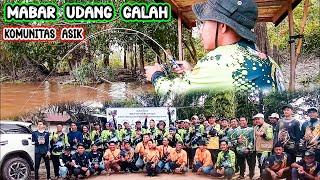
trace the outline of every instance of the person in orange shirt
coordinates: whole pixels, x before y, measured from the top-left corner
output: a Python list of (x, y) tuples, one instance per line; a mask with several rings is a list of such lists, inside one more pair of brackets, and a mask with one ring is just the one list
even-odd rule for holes
[(105, 169), (109, 171), (108, 173), (110, 174), (110, 170), (112, 170), (116, 172), (119, 172), (121, 168), (120, 167), (120, 149), (117, 149), (116, 147), (116, 143), (114, 142), (110, 142), (109, 145), (108, 149), (105, 151), (104, 156)]
[(146, 150), (144, 154), (144, 158), (143, 159), (146, 165), (147, 175), (150, 176), (156, 176), (158, 174), (159, 170), (157, 166), (157, 165), (159, 162), (160, 154), (156, 146), (151, 139), (148, 142), (148, 150)]
[(135, 163), (136, 169), (143, 169), (144, 165), (143, 159), (145, 151), (145, 150), (149, 149), (148, 148), (147, 144), (150, 139), (150, 135), (148, 133), (143, 135), (143, 141), (137, 144), (136, 148), (135, 149), (135, 153), (138, 158), (135, 159), (137, 159)]
[(197, 174), (200, 174), (201, 172), (205, 174), (211, 174), (213, 170), (213, 161), (212, 163), (211, 153), (207, 150), (205, 146), (205, 142), (201, 140), (200, 142), (199, 140), (198, 146), (199, 146), (195, 154), (193, 168), (193, 172), (197, 172)]
[(157, 148), (160, 154), (160, 160), (158, 164), (159, 172), (163, 171), (165, 172), (169, 172), (170, 168), (169, 169), (168, 171), (168, 168), (164, 168), (165, 166), (169, 167), (169, 159), (169, 155), (173, 148), (170, 145), (169, 147), (169, 142), (168, 138), (165, 137), (165, 139), (164, 137), (162, 143), (164, 144), (157, 147)]
[(183, 142), (179, 141), (176, 144), (176, 148), (172, 149), (169, 156), (169, 165), (168, 167), (166, 163), (165, 169), (172, 171), (175, 173), (181, 174), (187, 171), (187, 155), (186, 151), (182, 149), (183, 145)]

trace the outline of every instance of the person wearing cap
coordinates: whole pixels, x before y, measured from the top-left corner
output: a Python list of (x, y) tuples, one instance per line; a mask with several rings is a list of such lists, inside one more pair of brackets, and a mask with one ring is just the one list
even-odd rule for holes
[(157, 150), (159, 151), (160, 155), (159, 161), (158, 165), (157, 165), (160, 172), (164, 171), (165, 172), (169, 172), (170, 168), (166, 168), (164, 167), (169, 167), (169, 155), (173, 148), (169, 145), (169, 141), (167, 137), (163, 138), (163, 144), (159, 146), (157, 146)]
[(168, 135), (167, 133), (165, 137), (169, 140), (169, 144), (171, 147), (175, 147), (177, 142), (179, 141), (183, 141), (182, 140), (181, 136), (177, 133), (177, 129), (175, 128), (169, 128), (169, 132)]
[(149, 122), (149, 127), (147, 124), (148, 120), (148, 116), (145, 117), (147, 118), (145, 118), (143, 127), (146, 131), (146, 132), (150, 134), (150, 138), (153, 140), (154, 140), (156, 135), (156, 131), (157, 127), (156, 129), (156, 124), (154, 119), (150, 119)]
[(205, 130), (205, 134), (204, 134), (206, 138), (207, 145), (207, 149), (210, 151), (213, 163), (214, 162), (216, 162), (218, 152), (219, 148), (219, 141), (218, 130), (211, 124), (210, 124), (208, 120), (204, 121)]
[(184, 121), (186, 120), (180, 120), (177, 122), (176, 120), (177, 126), (177, 132), (180, 136), (183, 140), (184, 139), (186, 135), (186, 130), (184, 128)]
[(279, 122), (279, 114), (275, 113), (272, 113), (269, 117), (268, 119), (270, 124), (270, 126), (271, 124), (273, 128), (274, 140), (274, 144), (278, 141), (277, 126)]
[(72, 163), (71, 163), (74, 169), (73, 173), (76, 178), (83, 177), (88, 177), (91, 175), (90, 166), (90, 158), (89, 154), (85, 151), (85, 148), (83, 144), (82, 143), (78, 143), (77, 145), (77, 149), (76, 153), (72, 155)]
[(255, 147), (256, 153), (258, 160), (258, 166), (260, 170), (260, 178), (262, 175), (263, 168), (263, 163), (266, 158), (270, 155), (273, 148), (273, 130), (271, 125), (267, 124), (264, 120), (264, 115), (260, 113), (259, 113), (254, 116), (253, 115), (254, 125), (255, 123), (254, 131)]
[(264, 166), (265, 168), (262, 173), (262, 179), (264, 180), (268, 180), (272, 179), (273, 180), (280, 179), (284, 179), (284, 178), (288, 179), (292, 178), (290, 176), (290, 165), (293, 163), (289, 155), (284, 152), (284, 149), (282, 144), (280, 143), (282, 142), (277, 142), (274, 146), (274, 154), (268, 157), (264, 163)]
[(50, 142), (51, 158), (54, 169), (54, 173), (56, 177), (59, 177), (59, 158), (62, 153), (63, 155), (63, 149), (68, 145), (68, 141), (67, 136), (66, 134), (62, 132), (63, 128), (63, 125), (59, 123), (59, 124), (56, 125), (56, 131), (51, 133), (50, 138)]
[(244, 179), (245, 172), (246, 168), (246, 161), (249, 167), (249, 178), (252, 179), (254, 175), (255, 168), (256, 162), (256, 155), (254, 151), (254, 131), (253, 127), (248, 127), (248, 122), (246, 118), (244, 117), (240, 117), (239, 120), (239, 129), (237, 135), (235, 146), (236, 155), (238, 164), (239, 164), (240, 175), (239, 179)]
[(299, 146), (300, 140), (300, 124), (298, 120), (294, 119), (293, 114), (293, 107), (289, 104), (284, 106), (283, 105), (282, 111), (283, 109), (284, 117), (279, 122), (279, 123), (276, 129), (276, 133), (278, 136), (278, 140), (282, 142), (284, 144), (285, 152), (289, 154), (294, 162), (295, 160), (296, 162), (296, 152)]
[(130, 124), (128, 122), (124, 122), (123, 125), (124, 128), (119, 131), (119, 135), (122, 142), (126, 141), (130, 141), (131, 142), (133, 138), (133, 130), (131, 128)]
[(320, 133), (320, 121), (318, 117), (318, 112), (317, 108), (313, 107), (312, 107), (307, 110), (307, 113), (310, 119), (309, 120), (304, 122), (301, 127), (301, 137), (305, 142), (305, 144), (308, 150), (309, 149), (314, 150), (316, 153), (316, 161), (320, 162), (320, 145), (319, 141)]
[(121, 170), (125, 172), (131, 171), (130, 172), (136, 171), (136, 169), (134, 163), (134, 150), (131, 146), (131, 145), (130, 141), (126, 141), (125, 139), (123, 148), (121, 149), (120, 156), (120, 162)]
[(118, 172), (121, 170), (120, 165), (120, 149), (117, 148), (117, 146), (116, 142), (110, 141), (109, 144), (108, 148), (105, 152), (103, 156), (104, 160), (105, 168), (108, 172), (108, 174), (111, 174), (111, 171)]
[(218, 177), (223, 176), (227, 179), (231, 179), (235, 172), (235, 168), (236, 158), (235, 153), (231, 150), (230, 150), (228, 145), (229, 143), (225, 140), (221, 140), (220, 144), (220, 148), (221, 150), (218, 155), (217, 161), (213, 170), (212, 175)]
[(148, 141), (150, 140), (150, 136), (149, 134), (145, 134), (144, 133), (142, 142), (140, 142), (136, 145), (135, 150), (135, 165), (137, 169), (143, 169), (144, 165), (145, 165), (143, 161), (143, 158), (145, 154), (145, 151), (148, 150), (149, 146), (148, 148)]
[(320, 163), (317, 161), (315, 161), (315, 152), (310, 150), (307, 150), (304, 154), (303, 159), (299, 160), (301, 161), (296, 162), (291, 165), (292, 169), (291, 172), (292, 180), (296, 180), (301, 179), (306, 180), (304, 179), (313, 180), (319, 180), (320, 178)]
[(193, 172), (195, 172), (198, 174), (202, 173), (207, 174), (211, 174), (213, 169), (213, 164), (211, 156), (211, 153), (206, 149), (206, 145), (204, 141), (200, 140), (198, 143), (198, 147), (195, 153), (193, 165)]
[(190, 157), (190, 162), (194, 162), (193, 158), (195, 157), (195, 153), (198, 147), (198, 142), (201, 140), (203, 140), (203, 136), (205, 131), (204, 125), (202, 124), (200, 124), (199, 117), (196, 115), (195, 115), (191, 117), (191, 123), (189, 129), (190, 141), (189, 146), (191, 147), (190, 154), (187, 155)]
[(165, 127), (166, 127), (166, 123), (164, 121), (160, 120), (157, 125), (155, 140), (155, 143), (157, 143), (157, 145), (162, 145), (163, 138), (165, 137), (168, 132), (167, 131)]
[(91, 173), (95, 175), (104, 174), (106, 173), (105, 168), (105, 166), (103, 160), (103, 156), (102, 152), (98, 151), (98, 146), (96, 144), (92, 144), (91, 148), (91, 152), (89, 153), (90, 157), (90, 165)]
[(283, 91), (284, 89), (282, 74), (279, 66), (269, 57), (259, 52), (255, 45), (256, 37), (253, 30), (258, 17), (258, 9), (256, 3), (252, 0), (237, 0), (233, 1), (217, 0), (210, 0), (193, 5), (192, 9), (200, 23), (199, 27), (203, 45), (209, 53), (198, 61), (194, 68), (186, 61), (177, 62), (178, 67), (173, 68), (173, 72), (184, 75), (173, 79), (168, 79), (159, 64), (145, 67), (147, 80), (151, 81), (154, 86), (156, 91), (160, 94), (175, 93), (183, 93), (191, 91), (208, 90), (224, 91), (227, 90), (237, 90), (252, 91), (256, 90), (265, 91), (269, 91), (276, 90)]
[(72, 162), (71, 148), (68, 146), (67, 145), (64, 149), (64, 152), (60, 155), (59, 160), (59, 176), (62, 178), (70, 177), (73, 171)]

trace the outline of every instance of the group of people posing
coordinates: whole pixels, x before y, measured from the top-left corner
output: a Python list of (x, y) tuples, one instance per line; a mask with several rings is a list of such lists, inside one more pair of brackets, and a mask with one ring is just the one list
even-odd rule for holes
[[(218, 119), (212, 116), (206, 118), (194, 116), (189, 120), (182, 120), (171, 123), (167, 129), (165, 121), (160, 121), (156, 124), (154, 120), (146, 118), (143, 125), (140, 121), (136, 121), (133, 129), (127, 121), (120, 127), (114, 123), (108, 122), (102, 128), (100, 122), (95, 123), (93, 127), (82, 126), (79, 132), (77, 123), (71, 123), (69, 133), (64, 133), (62, 124), (57, 125), (55, 132), (50, 133), (46, 131), (44, 122), (38, 121), (38, 130), (33, 132), (32, 139), (35, 143), (35, 176), (37, 180), (40, 161), (44, 158), (47, 171), (47, 179), (50, 179), (50, 158), (53, 162), (55, 177), (67, 178), (73, 176), (77, 178), (88, 177), (92, 175), (107, 174), (122, 172), (144, 172), (149, 176), (155, 176), (160, 173), (173, 173), (182, 174), (190, 170), (197, 174), (205, 174), (230, 179), (239, 171), (239, 179), (245, 179), (246, 163), (248, 167), (250, 180), (254, 177), (256, 164), (258, 164), (261, 179), (320, 179), (320, 166), (319, 162), (320, 150), (319, 140), (320, 130), (320, 122), (317, 109), (313, 108), (308, 109), (307, 114), (309, 118), (301, 125), (293, 116), (293, 107), (288, 105), (283, 107), (284, 118), (279, 118), (278, 114), (274, 113), (265, 120), (264, 115), (260, 113), (253, 116), (253, 127), (248, 126), (248, 120), (244, 117), (228, 119)], [(301, 160), (296, 162), (297, 150), (303, 151)]]

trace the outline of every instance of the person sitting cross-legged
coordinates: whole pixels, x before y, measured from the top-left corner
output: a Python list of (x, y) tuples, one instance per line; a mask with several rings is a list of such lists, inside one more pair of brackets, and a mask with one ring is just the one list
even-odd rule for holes
[(193, 168), (193, 172), (197, 172), (197, 174), (203, 173), (206, 174), (211, 174), (213, 169), (213, 164), (211, 156), (211, 153), (206, 149), (205, 142), (201, 140), (200, 140), (198, 144), (199, 147), (197, 149), (195, 153)]
[(220, 148), (221, 150), (218, 155), (216, 165), (215, 163), (215, 168), (213, 172), (213, 176), (218, 177), (224, 176), (227, 179), (231, 179), (235, 172), (235, 163), (236, 159), (235, 154), (232, 150), (229, 150), (228, 143), (226, 140), (221, 140), (220, 144)]

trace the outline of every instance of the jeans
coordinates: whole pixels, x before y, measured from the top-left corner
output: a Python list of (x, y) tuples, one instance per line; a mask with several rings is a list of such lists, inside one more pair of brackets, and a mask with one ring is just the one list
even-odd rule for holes
[(168, 171), (171, 171), (172, 169), (170, 167), (169, 162), (161, 161), (159, 161), (158, 165), (157, 165), (160, 173), (162, 170)]
[(142, 169), (144, 165), (144, 162), (141, 157), (139, 157), (136, 162), (135, 165), (138, 169)]
[(263, 164), (266, 159), (270, 156), (270, 152), (259, 152), (255, 155), (257, 155), (258, 161), (258, 166), (260, 170), (260, 176), (262, 179), (262, 173), (264, 168)]
[(203, 166), (202, 163), (198, 162), (197, 161), (194, 165), (194, 168), (193, 169), (195, 172), (198, 171), (199, 168), (202, 168), (202, 172), (205, 174), (212, 174), (213, 168), (213, 166)]
[(239, 165), (240, 171), (240, 176), (244, 177), (244, 175), (246, 168), (246, 161), (249, 167), (249, 177), (253, 177), (254, 175), (255, 166), (256, 162), (256, 154), (253, 152), (251, 153), (244, 155), (239, 155), (237, 156), (237, 160)]
[(64, 166), (60, 166), (59, 169), (59, 173), (60, 177), (65, 178), (67, 176), (68, 172), (68, 168)]
[(51, 155), (52, 165), (53, 163), (54, 173), (57, 178), (59, 175), (59, 164), (60, 166), (59, 157), (61, 156), (57, 155)]
[(214, 168), (213, 172), (213, 176), (218, 177), (224, 176), (224, 177), (228, 179), (232, 179), (232, 177), (234, 174), (234, 169), (232, 168), (225, 168), (224, 170), (224, 174), (222, 175), (218, 173), (217, 172)]
[(47, 179), (50, 179), (50, 162), (49, 157), (45, 154), (41, 154), (35, 153), (35, 179), (38, 180), (39, 178), (39, 170), (41, 159), (42, 158), (44, 159), (47, 175)]

